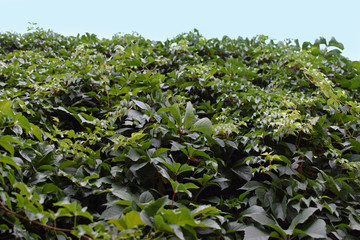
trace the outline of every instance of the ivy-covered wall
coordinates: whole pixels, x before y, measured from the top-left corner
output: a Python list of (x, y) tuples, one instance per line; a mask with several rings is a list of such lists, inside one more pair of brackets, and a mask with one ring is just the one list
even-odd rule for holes
[(333, 38), (328, 41), (323, 38), (300, 45), (298, 41), (275, 42), (262, 35), (249, 39), (238, 38), (206, 39), (196, 30), (164, 42), (151, 41), (136, 35), (117, 35), (110, 39), (99, 39), (93, 34), (66, 37), (56, 33), (38, 28), (26, 34), (0, 33), (0, 239), (234, 239), (357, 239), (360, 234), (360, 185), (359, 181), (360, 139), (360, 106), (359, 102), (360, 76), (360, 62), (348, 60), (340, 54), (344, 46)]

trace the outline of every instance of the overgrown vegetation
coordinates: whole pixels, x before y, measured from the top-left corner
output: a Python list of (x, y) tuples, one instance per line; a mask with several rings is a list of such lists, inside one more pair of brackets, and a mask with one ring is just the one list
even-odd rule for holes
[(360, 109), (358, 92), (360, 87), (360, 62), (348, 60), (341, 55), (342, 45), (333, 38), (329, 42), (322, 37), (313, 43), (305, 42), (301, 47), (298, 41), (275, 42), (262, 35), (251, 39), (204, 39), (197, 30), (164, 42), (151, 41), (136, 35), (117, 35), (110, 39), (99, 39), (93, 34), (67, 37), (37, 27), (24, 34), (2, 33), (0, 39), (0, 239), (7, 239), (239, 239), (357, 239), (360, 234), (360, 184), (359, 180), (360, 140)]

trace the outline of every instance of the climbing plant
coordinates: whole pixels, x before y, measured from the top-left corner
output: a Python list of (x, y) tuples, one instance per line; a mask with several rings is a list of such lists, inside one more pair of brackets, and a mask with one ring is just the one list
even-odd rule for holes
[(357, 239), (360, 233), (359, 183), (360, 137), (360, 62), (347, 59), (340, 54), (344, 46), (333, 38), (328, 41), (323, 38), (301, 44), (297, 40), (275, 41), (267, 37), (206, 39), (196, 30), (163, 42), (147, 40), (136, 34), (115, 35), (110, 39), (99, 39), (94, 33), (68, 37), (34, 26), (26, 34), (0, 33), (0, 239), (272, 239)]

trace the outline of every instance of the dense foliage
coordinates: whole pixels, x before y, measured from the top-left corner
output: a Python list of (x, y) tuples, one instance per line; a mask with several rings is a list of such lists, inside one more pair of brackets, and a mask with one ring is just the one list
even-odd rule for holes
[(300, 45), (298, 41), (275, 42), (264, 36), (247, 39), (204, 39), (197, 30), (163, 42), (151, 41), (137, 35), (116, 35), (111, 39), (100, 39), (90, 34), (68, 37), (38, 28), (24, 34), (6, 33), (0, 35), (0, 238), (5, 239), (211, 239), (357, 239), (360, 234), (360, 117), (360, 62), (348, 60), (341, 55), (342, 45), (333, 38), (329, 41), (323, 38)]

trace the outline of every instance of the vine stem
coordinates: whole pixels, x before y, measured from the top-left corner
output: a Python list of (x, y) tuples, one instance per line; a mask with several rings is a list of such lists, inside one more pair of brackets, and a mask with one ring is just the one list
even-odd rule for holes
[(173, 192), (172, 201), (172, 209), (174, 206), (174, 202), (175, 196), (177, 192), (175, 191)]
[[(17, 213), (12, 211), (5, 206), (1, 200), (0, 203), (0, 204), (2, 208), (3, 208), (5, 212), (9, 213), (25, 221), (33, 223), (51, 230), (65, 232), (71, 232), (74, 230), (72, 229), (67, 229), (50, 226), (37, 221), (28, 219), (28, 218), (21, 215)], [(80, 236), (84, 238), (86, 239), (91, 240), (92, 240), (92, 238), (85, 235)]]

